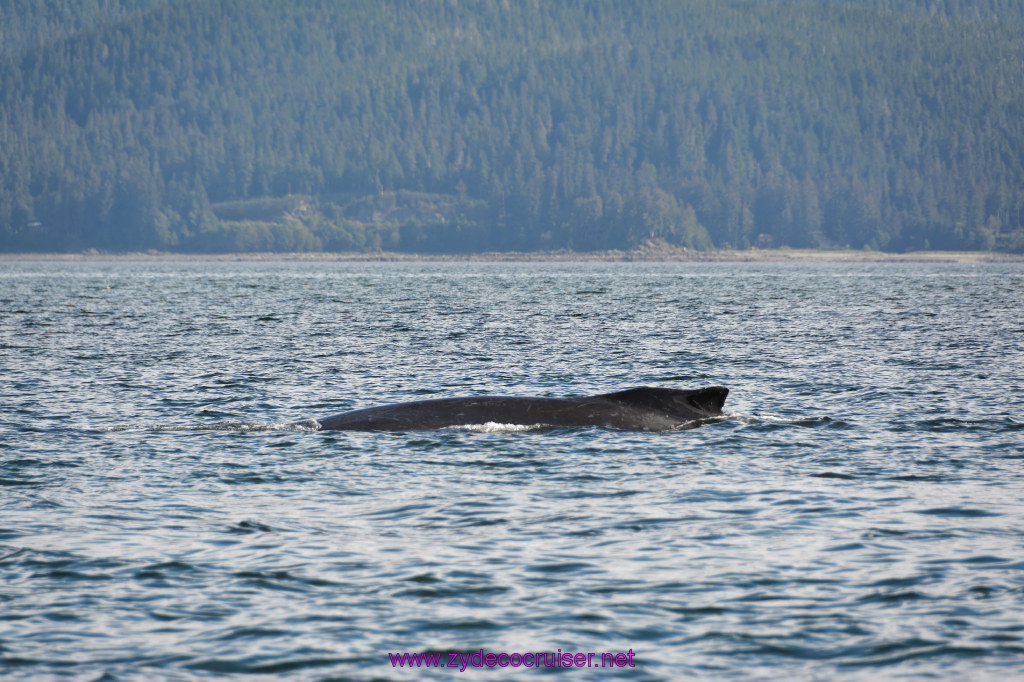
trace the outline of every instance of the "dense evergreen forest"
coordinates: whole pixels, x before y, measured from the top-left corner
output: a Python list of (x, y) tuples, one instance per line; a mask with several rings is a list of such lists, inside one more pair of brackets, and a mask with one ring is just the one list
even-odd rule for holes
[(662, 243), (691, 248), (770, 246), (1024, 251), (1024, 4), (1016, 0), (96, 0), (4, 0), (0, 19), (0, 250), (73, 251), (91, 248), (114, 251), (393, 250), (452, 252), (570, 248), (581, 251)]

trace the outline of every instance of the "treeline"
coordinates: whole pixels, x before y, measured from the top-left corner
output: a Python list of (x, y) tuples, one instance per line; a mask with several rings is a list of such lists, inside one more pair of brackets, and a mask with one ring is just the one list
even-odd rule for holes
[[(28, 19), (7, 24), (0, 68), (0, 249), (7, 250), (403, 250), (444, 251), (628, 248), (652, 241), (692, 248), (759, 246), (1024, 250), (1024, 9), (1005, 0), (847, 0), (843, 2), (728, 0), (371, 1), (177, 0), (136, 5), (90, 0), (42, 27)], [(39, 1), (10, 0), (4, 11), (24, 5), (26, 17), (42, 16)]]
[(947, 17), (972, 21), (991, 21), (1013, 23), (1024, 23), (1024, 4), (1016, 0), (845, 0), (846, 2), (857, 3), (894, 12), (918, 12), (933, 17)]

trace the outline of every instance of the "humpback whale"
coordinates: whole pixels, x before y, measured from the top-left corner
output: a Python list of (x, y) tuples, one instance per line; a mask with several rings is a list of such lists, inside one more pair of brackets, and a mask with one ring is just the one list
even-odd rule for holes
[(722, 415), (722, 408), (728, 392), (726, 387), (713, 386), (694, 390), (681, 390), (657, 387), (640, 387), (600, 395), (564, 398), (489, 396), (432, 399), (360, 409), (317, 420), (321, 430), (366, 430), (389, 431), (428, 430), (488, 423), (547, 426), (568, 428), (597, 427), (639, 431), (663, 431), (693, 428)]

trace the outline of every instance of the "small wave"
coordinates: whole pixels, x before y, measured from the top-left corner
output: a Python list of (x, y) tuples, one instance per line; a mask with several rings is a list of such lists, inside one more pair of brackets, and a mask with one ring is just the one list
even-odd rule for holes
[(940, 432), (973, 431), (985, 430), (992, 431), (1008, 430), (1012, 431), (1024, 428), (1024, 423), (1015, 420), (1011, 417), (1005, 417), (997, 419), (990, 419), (976, 418), (972, 419), (964, 418), (947, 417), (922, 420), (916, 423), (925, 431)]
[(723, 416), (721, 417), (713, 417), (702, 419), (691, 420), (678, 425), (668, 430), (670, 431), (684, 431), (693, 429), (701, 426), (724, 422), (731, 418), (727, 416)]
[(100, 428), (96, 431), (107, 433), (128, 432), (204, 432), (208, 431), (247, 432), (318, 431), (321, 425), (315, 420), (309, 419), (297, 422), (276, 423), (236, 422), (222, 422), (205, 424), (183, 425), (123, 425)]
[(242, 534), (265, 533), (275, 532), (277, 529), (273, 527), (255, 520), (244, 520), (232, 526), (227, 531), (231, 533)]
[(481, 424), (467, 424), (450, 427), (454, 429), (478, 433), (508, 433), (525, 432), (553, 428), (549, 425), (541, 423), (529, 425), (507, 423), (488, 422)]
[(732, 413), (724, 413), (729, 420), (750, 425), (779, 423), (777, 424), (787, 424), (791, 422), (791, 419), (769, 414), (754, 414)]
[(850, 423), (840, 420), (835, 420), (827, 416), (814, 416), (784, 417), (772, 414), (756, 414), (728, 413), (724, 415), (726, 419), (748, 425), (761, 425), (771, 428), (779, 428), (789, 426), (794, 426), (806, 428), (819, 428), (842, 429), (848, 428)]
[(190, 430), (201, 431), (205, 430), (222, 431), (257, 432), (268, 431), (290, 431), (319, 430), (320, 424), (314, 420), (306, 420), (302, 422), (276, 423), (228, 422), (206, 425), (199, 425), (182, 430)]
[(927, 515), (946, 517), (978, 518), (980, 517), (999, 516), (999, 513), (987, 511), (982, 509), (970, 508), (956, 506), (954, 507), (943, 507), (920, 510), (916, 513)]

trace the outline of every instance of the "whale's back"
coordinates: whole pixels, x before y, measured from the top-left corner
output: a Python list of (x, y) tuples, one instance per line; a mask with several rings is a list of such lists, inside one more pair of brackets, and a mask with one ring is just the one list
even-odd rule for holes
[(322, 430), (374, 430), (385, 431), (428, 430), (490, 423), (578, 428), (592, 426), (644, 431), (662, 431), (682, 427), (688, 423), (719, 416), (729, 389), (722, 387), (712, 387), (688, 391), (663, 388), (639, 387), (616, 392), (592, 396), (568, 398), (489, 396), (431, 399), (369, 408), (339, 414), (319, 421)]

